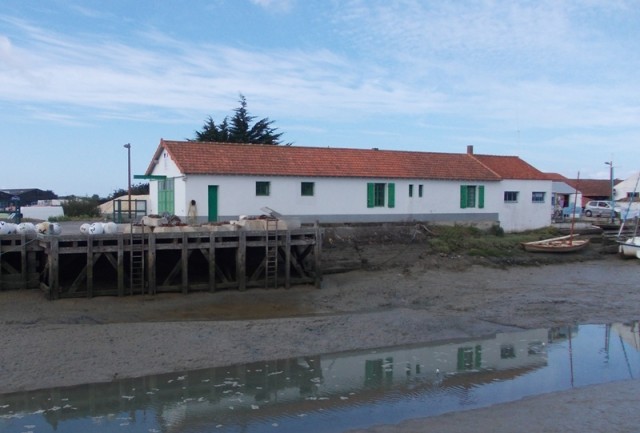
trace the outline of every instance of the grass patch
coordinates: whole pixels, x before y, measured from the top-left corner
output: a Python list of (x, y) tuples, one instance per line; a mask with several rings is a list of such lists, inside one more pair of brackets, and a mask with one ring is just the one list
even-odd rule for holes
[(498, 257), (509, 256), (522, 251), (520, 243), (560, 236), (558, 231), (551, 227), (539, 230), (516, 233), (505, 233), (498, 227), (483, 231), (475, 227), (459, 226), (437, 226), (429, 228), (433, 235), (427, 242), (432, 253), (441, 254), (463, 254), (471, 256)]

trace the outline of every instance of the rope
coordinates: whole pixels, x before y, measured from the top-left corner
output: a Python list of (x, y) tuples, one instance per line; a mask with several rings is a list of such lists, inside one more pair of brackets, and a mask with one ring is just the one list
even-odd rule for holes
[(36, 237), (24, 243), (23, 245), (12, 248), (14, 249), (5, 250), (3, 249), (0, 253), (0, 257), (5, 254), (11, 252), (17, 251), (21, 249), (25, 246), (34, 241), (35, 241), (39, 239)]

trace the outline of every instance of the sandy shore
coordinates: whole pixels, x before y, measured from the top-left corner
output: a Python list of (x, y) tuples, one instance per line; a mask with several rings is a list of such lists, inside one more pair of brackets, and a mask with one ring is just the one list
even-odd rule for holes
[[(406, 252), (398, 263), (388, 260), (377, 270), (361, 270), (325, 276), (321, 290), (306, 286), (286, 289), (125, 298), (68, 299), (49, 302), (38, 291), (0, 292), (0, 393), (101, 381), (152, 374), (346, 350), (482, 336), (512, 329), (548, 327), (570, 323), (605, 323), (638, 320), (640, 313), (640, 291), (637, 283), (639, 262), (606, 255), (599, 260), (532, 267), (512, 267), (505, 269), (477, 266), (451, 258), (419, 257)], [(639, 381), (629, 381), (547, 395), (470, 412), (410, 421), (394, 426), (379, 426), (368, 431), (382, 432), (447, 431), (520, 431), (521, 419), (535, 422), (533, 431), (635, 431), (640, 417), (635, 412)], [(569, 414), (574, 423), (565, 422)], [(392, 249), (384, 250), (392, 258)]]

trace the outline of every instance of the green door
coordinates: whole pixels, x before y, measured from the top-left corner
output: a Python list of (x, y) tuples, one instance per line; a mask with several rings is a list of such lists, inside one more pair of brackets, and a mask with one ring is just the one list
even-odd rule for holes
[(218, 218), (218, 185), (208, 185), (208, 222), (216, 222)]

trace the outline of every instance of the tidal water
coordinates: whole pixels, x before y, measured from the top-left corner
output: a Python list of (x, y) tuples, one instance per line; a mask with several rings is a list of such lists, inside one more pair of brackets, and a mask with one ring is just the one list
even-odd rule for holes
[(0, 395), (0, 433), (88, 432), (202, 433), (207, 432), (336, 432), (481, 407), (575, 387), (636, 378), (640, 377), (640, 331), (638, 322), (603, 325), (585, 325), (497, 334), (492, 338), (319, 355), (144, 377), (105, 383)]

